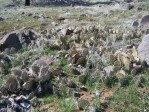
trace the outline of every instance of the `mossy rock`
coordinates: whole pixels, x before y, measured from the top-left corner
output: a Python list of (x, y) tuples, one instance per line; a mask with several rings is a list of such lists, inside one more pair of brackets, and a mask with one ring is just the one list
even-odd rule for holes
[(81, 57), (77, 60), (76, 65), (78, 65), (85, 66), (87, 61), (85, 57)]
[(90, 104), (88, 100), (82, 99), (79, 101), (78, 100), (78, 104), (79, 110), (85, 110)]
[(87, 80), (87, 76), (86, 75), (83, 75), (79, 76), (79, 82), (83, 84), (85, 84)]
[(80, 75), (80, 73), (76, 68), (72, 68), (71, 71), (73, 75)]
[(52, 75), (55, 76), (59, 76), (63, 71), (63, 69), (61, 68), (56, 68), (56, 69), (52, 71)]
[(115, 60), (116, 62), (116, 57), (112, 54), (108, 57), (110, 58), (109, 62), (110, 60), (110, 64), (114, 64)]
[(73, 81), (69, 81), (68, 83), (68, 87), (72, 88), (76, 88), (77, 86)]
[(6, 81), (5, 86), (7, 90), (13, 93), (18, 91), (19, 87), (19, 83), (16, 77), (14, 76), (10, 76), (8, 77), (7, 77)]
[(121, 67), (122, 65), (123, 64), (119, 61), (115, 61), (114, 64), (114, 66)]
[(137, 73), (137, 71), (134, 67), (131, 71), (131, 73), (134, 77)]

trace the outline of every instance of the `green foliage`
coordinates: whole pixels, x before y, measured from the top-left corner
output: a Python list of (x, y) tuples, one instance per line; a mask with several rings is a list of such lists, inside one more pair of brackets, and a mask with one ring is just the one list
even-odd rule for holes
[(12, 61), (12, 65), (13, 67), (17, 67), (17, 66), (21, 65), (21, 60), (17, 59), (16, 59)]
[(10, 64), (6, 63), (5, 64), (2, 68), (2, 73), (3, 75), (7, 75), (10, 71), (10, 66), (11, 68)]
[(144, 99), (144, 94), (143, 96), (141, 92), (137, 87), (136, 89), (135, 85), (132, 85), (127, 88), (119, 88), (114, 94), (114, 95), (109, 98), (110, 100), (110, 107), (112, 107), (115, 111), (120, 112), (139, 112), (143, 111), (143, 109), (147, 106), (149, 106), (148, 101)]
[(65, 66), (67, 65), (67, 59), (64, 57), (60, 57), (60, 66), (64, 67)]
[(68, 101), (64, 98), (60, 99), (59, 98), (58, 107), (61, 111), (62, 112), (72, 112), (74, 108), (74, 102), (72, 98), (68, 99)]
[(64, 85), (60, 87), (60, 92), (62, 97), (67, 97), (68, 95), (67, 91), (68, 93), (68, 88)]
[(87, 74), (86, 77), (86, 83), (87, 87), (89, 87), (91, 89), (95, 89), (95, 82), (99, 81), (99, 80), (94, 78), (91, 74)]
[(54, 96), (48, 95), (43, 98), (44, 103), (52, 103), (54, 100), (55, 99)]
[(142, 75), (140, 78), (140, 82), (144, 84), (146, 81), (146, 80)]
[(49, 55), (54, 55), (55, 53), (55, 51), (50, 48), (45, 47), (43, 51), (43, 54), (46, 55), (51, 54)]
[(23, 53), (29, 50), (27, 48), (23, 48), (19, 50), (18, 53)]
[(0, 86), (3, 84), (4, 80), (2, 79), (0, 79)]

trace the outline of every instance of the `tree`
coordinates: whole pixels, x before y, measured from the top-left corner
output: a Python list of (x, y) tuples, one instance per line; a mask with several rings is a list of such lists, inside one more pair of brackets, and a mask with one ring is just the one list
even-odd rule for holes
[(25, 6), (30, 6), (30, 0), (25, 0)]

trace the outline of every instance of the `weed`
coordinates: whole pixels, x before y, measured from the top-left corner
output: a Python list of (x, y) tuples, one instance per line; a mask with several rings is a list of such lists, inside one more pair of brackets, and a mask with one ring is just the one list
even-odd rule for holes
[(18, 53), (23, 53), (29, 50), (27, 48), (23, 48), (19, 50)]
[(43, 99), (44, 103), (52, 103), (54, 101), (55, 97), (50, 95), (46, 95)]
[(12, 65), (13, 67), (17, 67), (17, 66), (21, 65), (21, 60), (17, 59), (15, 59), (14, 61), (13, 59)]
[(0, 86), (3, 84), (4, 80), (2, 79), (0, 79)]
[(63, 98), (59, 100), (58, 106), (61, 111), (62, 112), (72, 112), (74, 108), (74, 102), (72, 98), (68, 99), (70, 101), (68, 101), (64, 98)]
[(55, 51), (49, 48), (44, 48), (43, 53), (45, 55), (49, 55), (47, 54), (54, 55), (55, 53)]
[(110, 107), (112, 107), (115, 111), (120, 112), (138, 112), (143, 111), (144, 108), (149, 106), (148, 101), (144, 99), (144, 95), (142, 95), (141, 91), (137, 88), (136, 88), (134, 84), (126, 88), (120, 88), (116, 91), (114, 95), (109, 98), (110, 100)]
[(65, 67), (67, 64), (67, 59), (64, 57), (60, 57), (60, 66)]

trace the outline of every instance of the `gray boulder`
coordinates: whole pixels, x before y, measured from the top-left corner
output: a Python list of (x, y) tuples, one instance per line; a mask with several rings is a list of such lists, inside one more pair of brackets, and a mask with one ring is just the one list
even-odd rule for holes
[(149, 15), (145, 15), (141, 20), (141, 26), (149, 26)]
[(138, 56), (141, 60), (142, 61), (146, 61), (149, 66), (149, 34), (145, 36), (144, 37), (142, 41), (139, 45), (137, 51), (138, 49)]
[(0, 41), (0, 50), (3, 51), (7, 48), (12, 49), (10, 48), (15, 48), (17, 50), (22, 49), (20, 48), (27, 47), (30, 43), (31, 45), (31, 41), (36, 40), (37, 37), (36, 32), (32, 31), (34, 30), (29, 30), (22, 28), (24, 29), (20, 29), (9, 33), (4, 36)]

